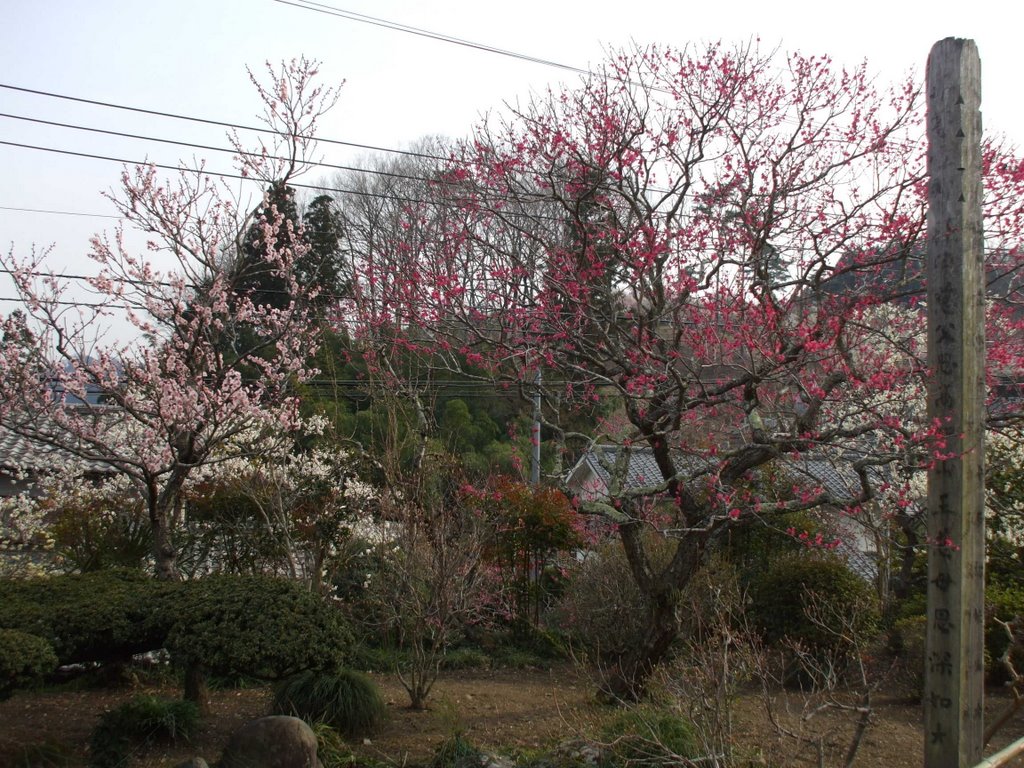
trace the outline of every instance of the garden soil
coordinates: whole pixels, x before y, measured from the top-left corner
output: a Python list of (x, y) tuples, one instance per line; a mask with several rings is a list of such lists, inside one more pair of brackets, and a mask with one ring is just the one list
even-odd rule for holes
[[(457, 732), (479, 747), (506, 754), (529, 755), (552, 745), (599, 732), (601, 722), (609, 717), (609, 708), (594, 701), (594, 682), (569, 666), (550, 670), (513, 670), (447, 673), (437, 682), (426, 711), (412, 711), (399, 681), (392, 675), (372, 674), (387, 703), (389, 718), (380, 733), (350, 745), (356, 756), (381, 764), (403, 766), (428, 763), (440, 743)], [(115, 691), (66, 691), (17, 694), (0, 704), (0, 766), (47, 765), (39, 760), (22, 763), (25, 755), (46, 753), (38, 745), (49, 744), (70, 755), (69, 766), (86, 766), (89, 734), (102, 714), (141, 692), (177, 696), (175, 689), (138, 686)], [(732, 726), (737, 766), (784, 766), (817, 765), (818, 743), (826, 751), (828, 765), (842, 764), (842, 756), (854, 730), (855, 718), (851, 713), (830, 710), (801, 723), (805, 703), (796, 693), (776, 698), (773, 707), (783, 724), (807, 739), (778, 738), (766, 715), (762, 697), (753, 691), (740, 696), (735, 705)], [(134, 768), (168, 768), (198, 754), (213, 764), (231, 733), (245, 722), (268, 713), (271, 692), (265, 688), (213, 691), (211, 714), (191, 743), (152, 748), (133, 757)], [(860, 746), (854, 765), (917, 768), (922, 765), (923, 735), (920, 706), (905, 699), (875, 695), (871, 723)], [(1008, 729), (996, 739), (990, 751), (1024, 734), (1024, 713), (1019, 713)], [(998, 696), (989, 702), (990, 714), (1002, 710), (1010, 699)]]

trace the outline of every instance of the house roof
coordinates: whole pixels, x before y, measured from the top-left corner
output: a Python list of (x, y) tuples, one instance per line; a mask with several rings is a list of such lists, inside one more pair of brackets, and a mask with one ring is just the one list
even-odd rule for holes
[(77, 462), (86, 472), (101, 473), (109, 473), (115, 471), (108, 463), (94, 460), (83, 460), (68, 451), (15, 433), (0, 425), (0, 471), (11, 473), (22, 471), (34, 474), (45, 472), (68, 462)]
[[(852, 461), (841, 461), (822, 455), (809, 454), (787, 458), (782, 465), (794, 484), (805, 486), (819, 486), (839, 501), (857, 499), (860, 494), (860, 480), (852, 465)], [(614, 465), (624, 447), (617, 445), (602, 445), (586, 453), (569, 473), (568, 481), (571, 485), (575, 479), (579, 482), (587, 472), (607, 488), (611, 480), (611, 473), (607, 467)], [(662, 482), (664, 478), (654, 459), (653, 450), (647, 446), (630, 446), (629, 451), (629, 461), (623, 481), (624, 488), (637, 488)], [(713, 464), (708, 458), (683, 454), (677, 454), (674, 458), (682, 471), (694, 477), (712, 468)]]

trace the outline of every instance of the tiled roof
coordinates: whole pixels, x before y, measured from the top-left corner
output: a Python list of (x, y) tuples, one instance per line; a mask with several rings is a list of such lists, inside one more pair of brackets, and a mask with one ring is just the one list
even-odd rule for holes
[[(76, 461), (75, 456), (69, 451), (21, 436), (4, 427), (0, 427), (0, 471), (12, 472), (21, 471), (32, 473), (44, 472), (69, 461)], [(91, 460), (82, 462), (86, 471), (107, 473), (113, 471), (110, 465), (104, 462)]]
[[(806, 455), (788, 459), (781, 465), (794, 484), (805, 486), (820, 486), (838, 501), (856, 499), (860, 493), (860, 480), (852, 466), (852, 461), (840, 461), (819, 455)], [(659, 483), (664, 479), (654, 459), (653, 452), (649, 447), (631, 447), (629, 462), (624, 483), (626, 488), (636, 488)], [(607, 487), (611, 478), (607, 465), (614, 465), (621, 446), (607, 445), (599, 447), (603, 461), (592, 450), (579, 463), (590, 468), (593, 474)], [(706, 459), (687, 455), (679, 455), (674, 457), (682, 470), (696, 475), (711, 465)]]

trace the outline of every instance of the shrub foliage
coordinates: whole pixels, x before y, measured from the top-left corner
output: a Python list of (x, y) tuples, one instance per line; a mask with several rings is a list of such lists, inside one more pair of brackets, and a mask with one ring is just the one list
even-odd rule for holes
[(58, 665), (58, 661), (51, 645), (45, 639), (16, 630), (0, 629), (0, 700), (6, 699), (14, 689), (30, 683), (55, 669)]
[(61, 664), (124, 661), (133, 655), (162, 647), (172, 621), (170, 606), (182, 588), (181, 584), (155, 580), (139, 571), (114, 569), (105, 571), (21, 580), (0, 580), (0, 627), (19, 630), (46, 639), (52, 646)]
[(338, 611), (298, 583), (270, 577), (219, 575), (187, 582), (163, 582), (136, 571), (112, 570), (18, 581), (0, 581), (0, 628), (32, 635), (49, 643), (59, 663), (123, 662), (138, 654), (166, 647), (181, 664), (199, 663), (208, 673), (279, 679), (306, 669), (338, 669), (353, 641)]
[[(763, 633), (766, 642), (778, 643), (786, 639), (812, 651), (836, 651), (843, 642), (841, 629), (849, 630), (862, 638), (873, 634), (877, 628), (878, 617), (877, 600), (869, 584), (850, 571), (840, 559), (832, 556), (801, 555), (780, 560), (749, 587), (751, 601), (750, 616)], [(836, 623), (847, 625), (840, 629)]]
[(177, 618), (167, 638), (167, 645), (176, 659), (184, 663), (198, 663), (209, 672), (224, 675), (241, 674), (264, 679), (278, 679), (309, 669), (333, 670), (341, 667), (353, 638), (337, 611), (298, 583), (264, 576), (215, 575), (190, 583), (176, 609)]

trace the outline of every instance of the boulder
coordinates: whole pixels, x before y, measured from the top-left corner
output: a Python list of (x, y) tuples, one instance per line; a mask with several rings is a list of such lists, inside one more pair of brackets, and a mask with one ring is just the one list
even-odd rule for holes
[(220, 768), (323, 768), (317, 753), (317, 739), (311, 728), (302, 719), (286, 716), (267, 716), (250, 722), (238, 729), (230, 738), (221, 758)]
[(194, 757), (181, 762), (175, 765), (174, 768), (209, 768), (208, 763), (201, 757)]

